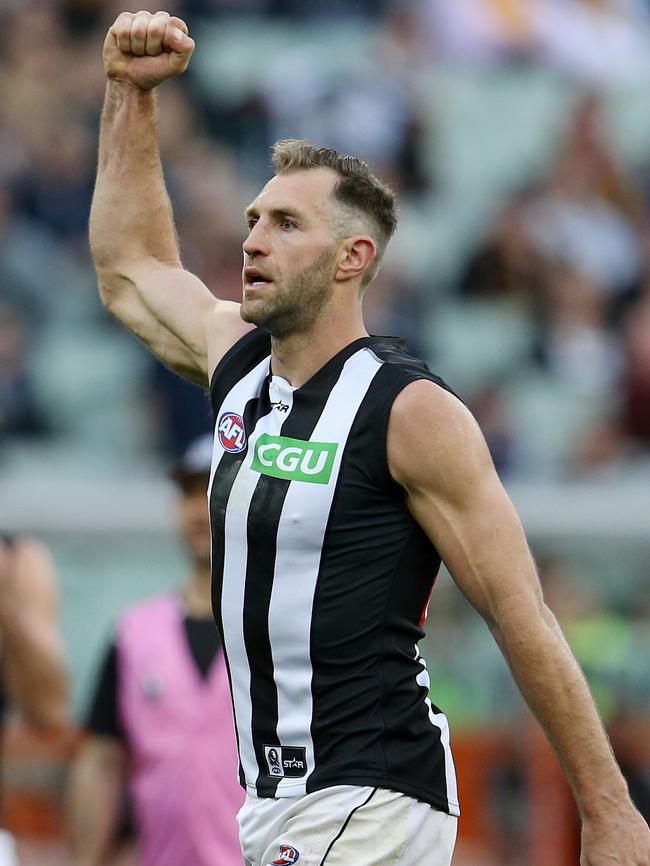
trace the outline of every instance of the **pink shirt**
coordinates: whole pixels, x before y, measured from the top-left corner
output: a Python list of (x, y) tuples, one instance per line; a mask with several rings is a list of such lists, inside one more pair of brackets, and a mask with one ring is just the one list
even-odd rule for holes
[(236, 866), (243, 862), (235, 817), (245, 797), (238, 780), (238, 761), (227, 672), (221, 651), (215, 659), (206, 680), (202, 677), (192, 657), (184, 630), (182, 606), (176, 596), (163, 596), (132, 609), (122, 618), (118, 632), (118, 707), (131, 754), (130, 789), (136, 813), (140, 866)]

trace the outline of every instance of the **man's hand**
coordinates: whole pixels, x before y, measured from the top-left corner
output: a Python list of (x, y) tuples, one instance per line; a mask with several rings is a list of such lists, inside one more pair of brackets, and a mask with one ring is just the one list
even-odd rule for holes
[(150, 13), (142, 11), (135, 13), (124, 12), (119, 15), (107, 33), (103, 51), (104, 67), (108, 78), (127, 83), (142, 91), (150, 90), (169, 78), (182, 74), (186, 70), (196, 43), (188, 34), (188, 29), (184, 21), (165, 12)]
[(609, 814), (605, 820), (584, 820), (582, 830), (582, 847), (581, 866), (650, 866), (650, 831), (644, 819), (630, 803), (617, 804), (613, 803)]
[(0, 674), (10, 702), (19, 709), (30, 723), (42, 728), (59, 729), (68, 722), (67, 705), (67, 675), (63, 646), (57, 623), (57, 583), (54, 563), (46, 547), (32, 538), (19, 538), (12, 546), (0, 539), (0, 639), (2, 643), (0, 658)]

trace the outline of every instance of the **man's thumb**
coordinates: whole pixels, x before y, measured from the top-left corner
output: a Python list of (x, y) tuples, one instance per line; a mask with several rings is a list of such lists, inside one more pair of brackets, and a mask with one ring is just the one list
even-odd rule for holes
[(175, 29), (171, 35), (169, 41), (168, 46), (170, 50), (170, 59), (175, 66), (182, 67), (186, 66), (195, 48), (195, 41), (179, 29)]

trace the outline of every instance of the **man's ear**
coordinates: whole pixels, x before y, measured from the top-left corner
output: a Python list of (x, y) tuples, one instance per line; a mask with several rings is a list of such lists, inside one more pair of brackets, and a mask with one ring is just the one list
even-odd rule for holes
[(364, 274), (376, 259), (378, 252), (376, 244), (369, 236), (361, 236), (346, 240), (339, 256), (338, 264), (334, 280), (342, 282), (354, 279)]

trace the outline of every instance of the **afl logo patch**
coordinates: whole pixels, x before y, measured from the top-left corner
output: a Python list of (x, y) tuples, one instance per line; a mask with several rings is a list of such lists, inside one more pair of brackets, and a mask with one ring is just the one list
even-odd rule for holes
[(238, 453), (243, 451), (247, 445), (247, 441), (243, 419), (240, 415), (233, 413), (227, 412), (222, 414), (219, 420), (217, 430), (220, 443), (225, 450), (231, 453)]
[(299, 860), (300, 856), (299, 852), (293, 847), (286, 845), (282, 845), (279, 850), (276, 858), (272, 861), (271, 866), (287, 866), (287, 864), (294, 864)]

